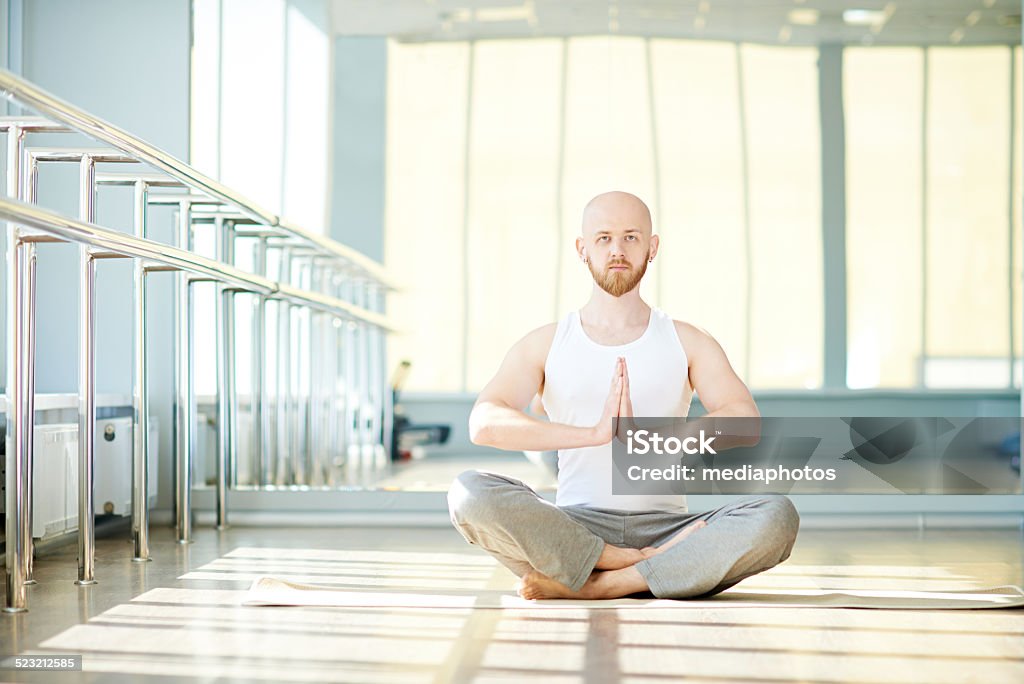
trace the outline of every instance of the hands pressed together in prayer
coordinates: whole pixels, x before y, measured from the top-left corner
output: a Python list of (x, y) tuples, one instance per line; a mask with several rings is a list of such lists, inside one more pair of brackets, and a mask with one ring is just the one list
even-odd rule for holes
[(635, 427), (631, 419), (634, 415), (630, 394), (628, 369), (625, 357), (618, 357), (611, 381), (611, 385), (609, 391), (600, 420), (594, 427), (595, 439), (595, 444), (606, 444), (616, 437), (625, 444), (627, 431)]

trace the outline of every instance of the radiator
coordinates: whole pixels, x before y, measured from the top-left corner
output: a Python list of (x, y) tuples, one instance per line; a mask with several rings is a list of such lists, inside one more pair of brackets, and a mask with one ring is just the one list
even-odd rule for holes
[[(33, 474), (34, 494), (32, 517), (32, 537), (44, 539), (78, 529), (78, 450), (77, 425), (73, 424), (36, 425)], [(130, 417), (122, 417), (97, 421), (96, 436), (94, 482), (94, 512), (98, 515), (108, 513), (124, 516), (131, 515), (132, 446), (132, 425)], [(148, 497), (150, 508), (156, 505), (157, 482), (158, 421), (154, 416), (150, 420)]]

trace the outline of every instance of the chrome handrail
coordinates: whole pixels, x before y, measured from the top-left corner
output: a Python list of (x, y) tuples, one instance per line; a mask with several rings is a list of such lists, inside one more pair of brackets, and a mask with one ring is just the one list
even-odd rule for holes
[[(133, 259), (133, 368), (132, 529), (135, 561), (148, 561), (148, 401), (146, 283), (150, 272), (179, 271), (175, 281), (176, 340), (174, 365), (175, 459), (175, 509), (178, 543), (191, 542), (192, 453), (196, 450), (192, 310), (192, 282), (219, 282), (217, 303), (218, 409), (217, 528), (226, 527), (228, 478), (235, 476), (234, 295), (241, 292), (256, 294), (253, 365), (253, 421), (259, 484), (288, 477), (315, 482), (325, 448), (342, 448), (357, 464), (387, 456), (391, 406), (382, 371), (383, 332), (396, 332), (383, 312), (383, 293), (397, 289), (380, 264), (350, 248), (290, 224), (158, 148), (50, 94), (10, 72), (0, 69), (0, 94), (45, 116), (0, 117), (0, 133), (8, 134), (6, 199), (0, 199), (0, 220), (7, 220), (7, 370), (7, 572), (5, 612), (26, 610), (25, 585), (32, 582), (32, 456), (35, 390), (36, 243), (69, 241), (80, 244), (79, 343), (79, 521), (79, 585), (94, 583), (94, 533), (91, 522), (95, 431), (95, 277), (97, 260), (125, 257)], [(335, 376), (345, 376), (344, 427), (324, 437), (322, 424), (337, 407), (334, 402), (320, 414), (325, 388), (316, 385), (322, 369), (309, 364), (309, 390), (299, 390), (299, 380), (289, 375), (290, 308), (306, 308), (309, 352), (316, 357), (324, 331), (337, 330), (327, 341), (343, 353), (325, 357)], [(38, 162), (74, 162), (79, 164), (79, 210), (77, 219), (35, 206)], [(278, 435), (263, 411), (264, 303), (278, 300), (278, 372), (277, 418), (289, 430)], [(100, 185), (133, 186), (133, 233), (116, 232), (95, 224), (95, 192)], [(146, 207), (151, 204), (178, 204), (174, 246), (148, 239)], [(107, 145), (109, 149), (25, 146), (27, 132), (77, 132)], [(217, 254), (213, 260), (193, 252), (192, 227), (208, 223), (217, 229)], [(254, 274), (234, 266), (234, 237), (257, 237)], [(97, 174), (96, 162), (138, 162), (152, 167), (129, 174)], [(271, 249), (280, 251), (278, 281), (267, 278), (266, 254)], [(265, 440), (270, 433), (285, 448), (280, 459)], [(297, 437), (303, 426), (309, 432), (300, 453)], [(268, 453), (275, 473), (263, 470)], [(333, 326), (325, 325), (324, 315), (336, 318)], [(159, 187), (178, 191), (149, 193)]]
[[(285, 234), (299, 238), (360, 269), (386, 289), (397, 290), (397, 286), (380, 264), (351, 248), (288, 223), (283, 223), (280, 218), (230, 188), (202, 173), (166, 152), (118, 127), (63, 100), (5, 69), (0, 69), (0, 92), (9, 99), (32, 109), (77, 131), (127, 153), (201, 192), (236, 207), (262, 224), (278, 228)], [(16, 121), (25, 121), (25, 117), (18, 117)]]
[(40, 207), (15, 200), (0, 198), (0, 219), (13, 222), (74, 242), (100, 248), (112, 253), (144, 259), (149, 263), (171, 267), (231, 286), (239, 290), (281, 299), (346, 318), (355, 320), (389, 332), (398, 332), (383, 315), (321, 293), (307, 291), (285, 283), (279, 283), (182, 249), (80, 221)]
[(40, 117), (8, 116), (6, 117), (0, 117), (0, 132), (6, 132), (12, 127), (16, 127), (27, 132), (45, 132), (50, 133), (59, 132), (68, 133), (73, 131), (65, 125)]

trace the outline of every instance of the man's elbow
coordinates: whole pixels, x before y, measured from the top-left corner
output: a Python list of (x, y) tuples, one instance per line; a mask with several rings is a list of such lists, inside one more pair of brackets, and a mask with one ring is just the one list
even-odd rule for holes
[(492, 432), (491, 426), (486, 417), (486, 411), (484, 406), (478, 405), (472, 411), (470, 415), (468, 424), (470, 441), (475, 445), (480, 446), (491, 446)]
[(760, 442), (761, 434), (761, 418), (759, 410), (752, 399), (747, 401), (737, 401), (728, 405), (726, 409), (728, 416), (727, 423), (734, 428), (735, 445), (742, 447), (754, 447)]
[(755, 403), (751, 400), (749, 403), (749, 410), (748, 417), (751, 430), (751, 438), (748, 446), (757, 446), (761, 438), (761, 415)]
[(492, 436), (489, 426), (485, 425), (477, 425), (471, 422), (469, 430), (469, 436), (471, 443), (477, 446), (493, 446), (490, 440)]

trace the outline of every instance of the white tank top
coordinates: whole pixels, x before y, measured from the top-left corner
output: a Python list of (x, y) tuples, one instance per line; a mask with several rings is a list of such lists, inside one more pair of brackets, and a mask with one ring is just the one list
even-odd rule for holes
[[(693, 392), (688, 380), (688, 361), (671, 318), (659, 309), (652, 307), (649, 325), (640, 338), (623, 345), (601, 345), (589, 338), (583, 330), (578, 310), (571, 312), (559, 322), (545, 365), (545, 376), (542, 403), (550, 421), (579, 426), (593, 426), (600, 420), (609, 391), (617, 357), (625, 357), (629, 373), (631, 398), (634, 416), (687, 416)], [(576, 505), (635, 511), (642, 510), (687, 511), (686, 500), (684, 495), (612, 495), (612, 446), (610, 442), (600, 446), (558, 450), (559, 471), (556, 504), (560, 506)]]

